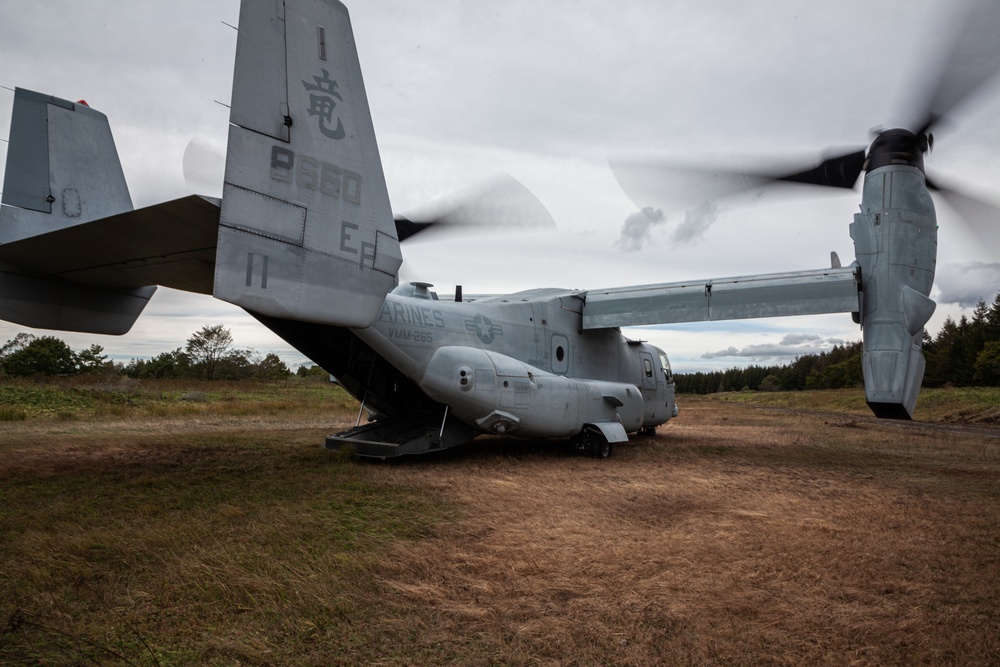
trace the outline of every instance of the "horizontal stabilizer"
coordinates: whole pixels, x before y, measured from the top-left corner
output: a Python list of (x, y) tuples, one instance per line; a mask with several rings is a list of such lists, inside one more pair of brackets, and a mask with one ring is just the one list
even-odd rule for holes
[(8, 265), (8, 270), (43, 276), (49, 279), (79, 283), (96, 287), (127, 290), (150, 285), (159, 285), (192, 292), (211, 294), (219, 216), (219, 201), (193, 195), (179, 199), (66, 228), (0, 246), (0, 263)]
[(24, 273), (8, 271), (8, 267), (0, 264), (0, 319), (33, 328), (115, 335), (127, 333), (155, 291), (155, 286), (118, 290), (53, 280), (44, 276), (25, 275)]

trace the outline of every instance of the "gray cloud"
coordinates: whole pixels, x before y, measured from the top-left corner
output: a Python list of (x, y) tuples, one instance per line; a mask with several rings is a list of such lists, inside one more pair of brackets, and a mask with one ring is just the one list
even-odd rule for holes
[(937, 302), (947, 304), (957, 304), (963, 307), (971, 307), (981, 300), (991, 303), (1000, 289), (1000, 262), (969, 262), (962, 264), (951, 264), (941, 267), (936, 276)]
[(662, 210), (651, 207), (645, 207), (641, 211), (632, 213), (624, 222), (621, 229), (621, 234), (615, 245), (627, 252), (639, 251), (651, 240), (650, 229), (665, 222), (666, 217)]
[(800, 345), (806, 343), (811, 343), (822, 340), (822, 338), (815, 334), (788, 334), (782, 338), (780, 345)]
[[(652, 242), (651, 229), (666, 222), (667, 218), (661, 209), (648, 206), (638, 212), (632, 213), (623, 223), (620, 236), (615, 245), (628, 252), (638, 251)], [(686, 212), (684, 221), (674, 230), (670, 237), (672, 243), (682, 245), (693, 243), (703, 238), (705, 233), (718, 219), (718, 206), (712, 201), (706, 201), (698, 206)]]
[(709, 359), (727, 357), (734, 357), (741, 356), (740, 350), (731, 346), (725, 349), (713, 352), (707, 352), (701, 355), (701, 358), (705, 359)]
[(718, 215), (718, 208), (714, 201), (706, 201), (698, 206), (687, 211), (684, 220), (671, 235), (671, 241), (678, 244), (685, 244), (694, 242), (702, 239), (706, 231), (716, 222)]
[[(350, 11), (392, 205), (420, 204), (503, 169), (523, 181), (552, 209), (565, 233), (544, 247), (538, 242), (489, 246), (479, 239), (406, 248), (406, 266), (422, 268), (411, 277), (446, 285), (478, 278), (479, 290), (498, 292), (552, 284), (584, 287), (796, 270), (821, 264), (831, 248), (849, 262), (852, 248), (846, 227), (857, 207), (856, 191), (797, 206), (782, 204), (772, 192), (750, 191), (750, 206), (722, 205), (741, 222), (690, 252), (674, 252), (667, 263), (654, 252), (629, 254), (625, 263), (607, 253), (608, 221), (624, 220), (632, 209), (606, 174), (606, 155), (664, 156), (685, 164), (692, 155), (721, 166), (733, 163), (733, 153), (811, 152), (824, 145), (855, 145), (873, 123), (892, 125), (896, 97), (879, 74), (871, 75), (871, 43), (901, 56), (893, 77), (910, 80), (923, 70), (923, 37), (936, 35), (947, 4), (921, 0), (901, 14), (897, 3), (843, 0), (834, 12), (820, 3), (779, 0), (762, 8), (742, 2), (592, 4), (591, 11), (567, 12), (561, 4), (504, 0), (491, 4), (344, 0)], [(228, 103), (236, 32), (221, 22), (236, 24), (240, 2), (116, 3), (112, 12), (102, 0), (5, 0), (0, 6), (0, 83), (87, 101), (109, 116), (135, 204), (140, 206), (189, 194), (182, 175), (182, 153), (194, 135), (225, 146), (228, 126)], [(989, 195), (1000, 181), (1000, 162), (989, 148), (1000, 142), (1000, 114), (990, 113), (999, 100), (994, 87), (954, 112), (958, 131), (927, 162), (962, 185), (969, 178)], [(180, 324), (158, 295), (130, 335), (119, 338), (81, 336), (75, 348), (98, 342), (125, 355), (170, 350), (201, 325), (221, 321), (214, 311)], [(668, 212), (674, 225), (647, 223), (634, 229), (639, 245), (653, 241), (697, 242), (709, 227), (704, 210), (672, 214), (704, 199), (680, 178), (668, 195), (638, 200)], [(963, 294), (948, 281), (948, 262), (997, 261), (985, 247), (961, 247), (948, 232), (949, 207), (942, 207), (939, 265), (942, 316), (949, 301), (975, 302), (978, 294)], [(268, 351), (282, 344), (234, 307), (225, 322), (248, 322), (239, 343)], [(687, 355), (694, 360), (705, 350), (757, 341), (704, 334)], [(0, 138), (6, 138), (12, 93), (0, 89)], [(21, 328), (0, 322), (0, 343)], [(760, 34), (782, 34), (782, 40), (760, 40)], [(651, 183), (654, 194), (670, 183)], [(512, 272), (512, 258), (526, 258)]]
[(801, 356), (812, 354), (816, 354), (830, 350), (834, 346), (845, 342), (838, 338), (823, 338), (814, 334), (787, 334), (777, 343), (765, 343), (746, 346), (741, 349), (731, 346), (725, 349), (712, 352), (707, 352), (701, 355), (702, 359), (734, 358), (745, 359), (753, 361), (777, 361), (782, 362)]

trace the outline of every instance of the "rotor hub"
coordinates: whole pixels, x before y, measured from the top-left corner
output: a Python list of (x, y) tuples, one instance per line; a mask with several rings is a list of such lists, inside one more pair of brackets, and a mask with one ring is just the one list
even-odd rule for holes
[(930, 134), (924, 132), (914, 133), (905, 129), (896, 128), (881, 132), (875, 139), (869, 149), (864, 169), (869, 172), (880, 167), (892, 165), (905, 165), (915, 167), (924, 173), (924, 166), (923, 155), (929, 150), (932, 140)]

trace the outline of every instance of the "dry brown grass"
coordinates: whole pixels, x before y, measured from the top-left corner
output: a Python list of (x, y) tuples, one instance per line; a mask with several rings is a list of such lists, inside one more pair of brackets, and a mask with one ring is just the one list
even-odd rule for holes
[[(155, 436), (155, 421), (113, 437), (106, 432), (60, 434), (55, 449), (43, 448), (42, 433), (19, 431), (19, 442), (0, 448), (0, 483), (25, 487), (5, 497), (61, 529), (19, 525), (18, 545), (0, 548), (0, 592), (20, 597), (0, 601), (7, 629), (0, 632), (0, 664), (84, 664), (84, 654), (103, 664), (177, 664), (738, 665), (996, 665), (1000, 654), (1000, 439), (900, 429), (843, 418), (767, 411), (689, 398), (680, 417), (651, 438), (638, 438), (606, 461), (560, 456), (551, 444), (490, 440), (436, 457), (386, 464), (338, 462), (318, 448), (322, 431), (269, 417), (242, 428), (224, 418), (208, 427)], [(97, 489), (131, 503), (126, 512), (109, 499), (82, 518), (58, 507)], [(115, 650), (119, 657), (85, 646), (87, 641)], [(13, 610), (47, 630), (16, 622)], [(177, 507), (159, 507), (163, 497), (176, 497)], [(138, 513), (148, 527), (136, 526), (126, 516)]]
[(404, 545), (384, 579), (398, 605), (420, 612), (423, 643), (451, 646), (458, 657), (469, 644), (488, 646), (490, 661), (515, 664), (996, 664), (1000, 659), (1000, 526), (997, 442), (942, 442), (873, 429), (837, 429), (807, 417), (790, 424), (758, 412), (732, 412), (708, 403), (690, 407), (656, 439), (620, 449), (613, 460), (559, 459), (546, 455), (469, 457), (407, 468), (405, 474), (457, 502), (466, 516), (438, 539)]

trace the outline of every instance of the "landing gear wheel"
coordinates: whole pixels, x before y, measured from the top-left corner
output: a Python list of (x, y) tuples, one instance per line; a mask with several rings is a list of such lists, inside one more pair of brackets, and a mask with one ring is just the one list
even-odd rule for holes
[(603, 435), (597, 434), (592, 434), (591, 453), (594, 458), (605, 459), (611, 456), (612, 450), (612, 445)]
[(612, 444), (598, 431), (586, 428), (578, 435), (577, 444), (577, 449), (587, 453), (594, 458), (604, 459), (609, 457), (612, 452)]
[(613, 449), (612, 445), (604, 436), (601, 432), (595, 429), (585, 428), (568, 442), (568, 446), (567, 451), (574, 453), (583, 453), (595, 458), (607, 458), (611, 456)]

